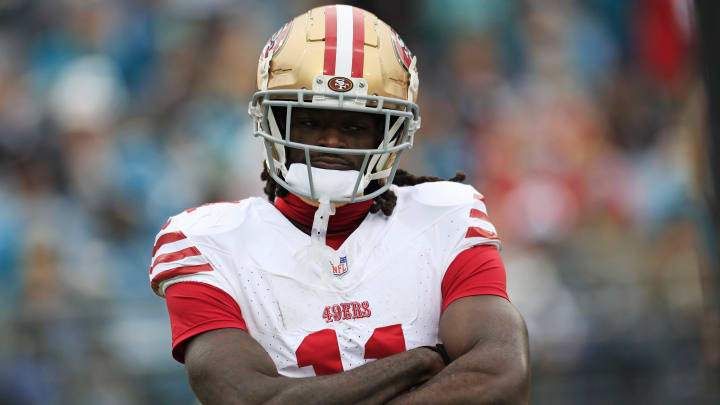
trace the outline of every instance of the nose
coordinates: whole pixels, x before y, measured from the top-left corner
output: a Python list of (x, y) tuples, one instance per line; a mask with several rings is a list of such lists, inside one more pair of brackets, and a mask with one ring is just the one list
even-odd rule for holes
[(337, 127), (330, 125), (324, 128), (320, 132), (319, 137), (317, 141), (317, 145), (319, 146), (335, 148), (347, 148), (347, 142), (346, 137)]

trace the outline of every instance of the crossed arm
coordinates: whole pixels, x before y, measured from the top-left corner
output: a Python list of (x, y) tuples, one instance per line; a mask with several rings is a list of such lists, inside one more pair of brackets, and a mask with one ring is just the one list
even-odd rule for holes
[(395, 405), (428, 404), (527, 404), (529, 396), (529, 354), (527, 330), (523, 319), (516, 309), (507, 301), (500, 297), (486, 295), (461, 298), (448, 306), (440, 321), (440, 335), (451, 359), (456, 359), (421, 387), (390, 402)]
[[(204, 333), (193, 338), (186, 349), (185, 364), (191, 386), (203, 404), (346, 404), (350, 403), (373, 404), (404, 404), (427, 403), (449, 404), (492, 403), (525, 404), (528, 399), (529, 375), (529, 361), (527, 332), (521, 316), (509, 302), (497, 296), (482, 295), (458, 299), (448, 306), (440, 320), (440, 336), (453, 362), (445, 368), (439, 354), (424, 348), (417, 348), (390, 356), (338, 374), (304, 378), (287, 378), (279, 375), (272, 360), (259, 344), (244, 331), (237, 329), (220, 329)], [(421, 386), (403, 395), (397, 395), (417, 385)]]

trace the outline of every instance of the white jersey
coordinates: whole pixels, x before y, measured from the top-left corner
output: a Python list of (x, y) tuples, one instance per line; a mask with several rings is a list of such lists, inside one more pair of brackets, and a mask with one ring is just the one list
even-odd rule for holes
[(211, 204), (187, 211), (171, 218), (157, 237), (150, 277), (154, 291), (162, 297), (168, 285), (186, 281), (207, 283), (228, 293), (238, 303), (250, 335), (259, 342), (270, 355), (281, 375), (303, 377), (352, 369), (372, 360), (420, 346), (439, 344), (438, 327), (441, 310), (441, 284), (445, 271), (458, 253), (474, 245), (485, 244), (500, 245), (494, 226), (488, 221), (483, 197), (471, 186), (448, 182), (432, 182), (409, 187), (392, 187), (398, 198), (393, 215), (370, 214), (330, 258), (309, 264), (307, 260), (310, 237), (298, 229), (266, 199), (250, 198), (239, 202)]

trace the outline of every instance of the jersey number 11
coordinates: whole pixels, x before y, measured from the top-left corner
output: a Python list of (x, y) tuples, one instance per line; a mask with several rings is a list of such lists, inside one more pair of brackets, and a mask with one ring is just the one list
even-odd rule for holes
[[(299, 367), (312, 366), (316, 376), (332, 374), (344, 371), (342, 364), (336, 332), (332, 329), (324, 329), (306, 336), (295, 352)], [(376, 328), (371, 336), (365, 344), (365, 359), (380, 359), (406, 350), (404, 335), (400, 324)]]

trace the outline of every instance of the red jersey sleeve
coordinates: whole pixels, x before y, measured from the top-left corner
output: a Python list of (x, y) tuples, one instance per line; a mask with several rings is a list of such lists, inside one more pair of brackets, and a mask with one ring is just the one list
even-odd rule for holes
[(442, 312), (453, 301), (463, 297), (475, 295), (496, 295), (509, 300), (506, 290), (506, 274), (503, 262), (496, 247), (491, 245), (480, 245), (465, 250), (458, 254), (446, 271), (441, 285), (442, 297)]
[(172, 357), (179, 362), (184, 364), (185, 347), (188, 339), (206, 331), (223, 328), (237, 328), (248, 331), (240, 309), (235, 300), (225, 292), (218, 288), (208, 284), (196, 282), (182, 282), (169, 286), (166, 291), (166, 302), (170, 318), (172, 334)]

